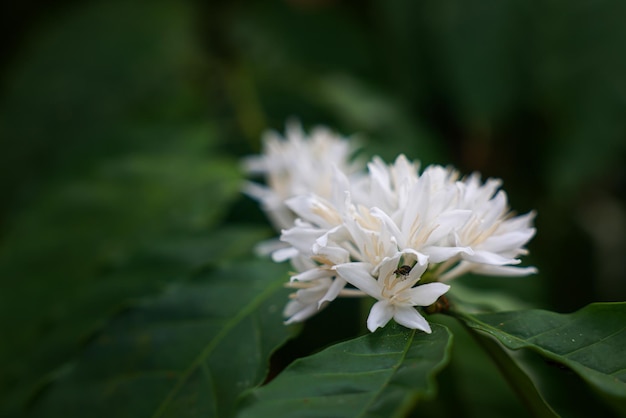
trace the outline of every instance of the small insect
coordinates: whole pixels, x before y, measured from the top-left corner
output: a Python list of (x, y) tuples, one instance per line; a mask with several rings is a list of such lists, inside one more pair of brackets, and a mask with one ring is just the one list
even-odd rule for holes
[(412, 268), (411, 266), (407, 265), (403, 265), (399, 267), (392, 273), (396, 274), (396, 276), (407, 276), (410, 272)]

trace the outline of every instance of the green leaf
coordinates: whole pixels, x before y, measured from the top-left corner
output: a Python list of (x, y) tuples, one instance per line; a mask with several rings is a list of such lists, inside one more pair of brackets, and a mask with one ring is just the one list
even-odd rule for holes
[(502, 346), (497, 341), (475, 332), (471, 332), (477, 342), (489, 355), (507, 381), (534, 417), (559, 417), (556, 413), (542, 396), (535, 383)]
[(296, 361), (268, 385), (254, 390), (244, 399), (243, 408), (238, 417), (288, 416), (293, 417), (353, 417), (376, 416), (395, 417), (404, 416), (419, 399), (433, 396), (436, 390), (434, 376), (448, 363), (452, 337), (447, 328), (433, 323), (433, 333), (429, 335), (421, 332), (404, 328), (396, 324), (392, 324), (374, 333), (332, 346), (317, 354)]
[(265, 261), (255, 261), (200, 275), (193, 280), (172, 287), (161, 296), (141, 303), (138, 307), (122, 313), (95, 337), (75, 364), (68, 365), (66, 371), (42, 393), (32, 406), (32, 417), (152, 417), (231, 416), (237, 394), (260, 383), (266, 374), (270, 354), (289, 337), (291, 329), (282, 324), (282, 309), (287, 299), (283, 284), (286, 274), (285, 266)]
[(495, 312), (500, 311), (526, 309), (531, 307), (528, 304), (507, 293), (500, 291), (496, 291), (489, 289), (475, 288), (461, 282), (456, 282), (447, 296), (453, 302), (456, 307), (461, 307), (464, 312), (478, 313), (483, 312)]
[[(193, 29), (196, 14), (191, 3), (168, 0), (130, 2), (116, 0), (79, 3), (60, 8), (53, 16), (44, 13), (24, 39), (23, 46), (2, 75), (0, 102), (0, 272), (0, 414), (19, 409), (39, 378), (67, 361), (78, 349), (79, 342), (129, 299), (155, 294), (166, 284), (208, 261), (220, 251), (201, 253), (202, 249), (217, 246), (207, 234), (224, 216), (228, 207), (239, 194), (240, 175), (236, 162), (214, 152), (219, 138), (219, 124), (207, 119), (204, 82), (195, 77), (204, 56)], [(156, 257), (156, 246), (169, 246), (167, 260)], [(173, 246), (186, 241), (195, 249), (182, 254), (186, 248)], [(141, 261), (147, 253), (152, 253), (150, 262)]]
[[(21, 386), (30, 390), (34, 381), (66, 360), (80, 339), (128, 298), (152, 294), (166, 283), (211, 260), (211, 253), (196, 255), (194, 261), (189, 258), (198, 251), (174, 255), (178, 269), (155, 271), (155, 266), (163, 267), (166, 260), (160, 259), (147, 263), (136, 264), (126, 272), (121, 272), (126, 265), (136, 263), (136, 253), (158, 253), (157, 246), (176, 245), (192, 238), (202, 242), (197, 249), (220, 246), (221, 240), (212, 242), (206, 231), (214, 226), (237, 194), (237, 175), (233, 166), (206, 158), (185, 158), (181, 156), (157, 156), (148, 158), (116, 159), (115, 164), (103, 164), (98, 172), (89, 177), (65, 183), (42, 194), (37, 202), (15, 217), (0, 246), (0, 274), (3, 290), (0, 294), (0, 330), (8, 342), (0, 347), (0, 390), (12, 391)], [(114, 280), (120, 273), (125, 275), (124, 280)], [(14, 394), (6, 396), (15, 399), (22, 397)]]
[(626, 345), (626, 303), (595, 303), (571, 314), (562, 314), (541, 310), (535, 310), (473, 315), (457, 313), (458, 317), (464, 321), (470, 328), (493, 336), (505, 346), (511, 349), (529, 349), (556, 363), (571, 369), (608, 400), (621, 412), (626, 412), (626, 358), (623, 354), (623, 349)]
[(432, 315), (428, 318), (431, 323), (435, 322), (448, 328), (454, 337), (450, 362), (438, 376), (437, 381), (440, 387), (437, 397), (420, 404), (416, 409), (415, 417), (465, 417), (498, 418), (505, 416), (509, 418), (528, 418), (528, 411), (511, 386), (506, 384), (501, 373), (492, 358), (479, 346), (478, 342), (458, 320), (446, 315)]

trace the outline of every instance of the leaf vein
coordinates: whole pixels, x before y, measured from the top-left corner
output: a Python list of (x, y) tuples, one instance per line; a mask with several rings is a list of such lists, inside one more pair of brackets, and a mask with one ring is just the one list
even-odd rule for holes
[(410, 339), (408, 338), (403, 351), (401, 353), (402, 355), (400, 359), (391, 369), (392, 371), (389, 375), (384, 384), (383, 383), (377, 391), (376, 395), (372, 397), (370, 401), (366, 404), (359, 415), (360, 416), (364, 416), (365, 413), (370, 407), (379, 397), (383, 390), (389, 383), (401, 365), (403, 360), (406, 356), (409, 350), (415, 335), (416, 331), (412, 330)]
[(619, 334), (625, 330), (626, 330), (626, 327), (624, 327), (598, 340), (597, 340), (590, 344), (588, 344), (582, 347), (580, 347), (570, 352), (562, 354), (562, 356), (567, 357), (575, 353), (588, 349), (593, 346), (603, 342)]
[(199, 354), (190, 365), (182, 374), (174, 386), (154, 413), (153, 418), (161, 417), (180, 389), (194, 371), (211, 353), (219, 343), (235, 325), (252, 313), (264, 301), (277, 289), (282, 287), (282, 282), (277, 282), (269, 286), (248, 304), (246, 308), (242, 310), (223, 325), (220, 332), (215, 336)]

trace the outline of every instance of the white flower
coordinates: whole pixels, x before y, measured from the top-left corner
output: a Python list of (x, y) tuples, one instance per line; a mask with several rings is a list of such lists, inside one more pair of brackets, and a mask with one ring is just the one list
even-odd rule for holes
[(460, 198), (459, 207), (470, 210), (472, 215), (464, 224), (455, 231), (453, 245), (471, 248), (472, 251), (459, 254), (461, 262), (439, 278), (445, 281), (469, 272), (491, 275), (514, 276), (521, 276), (536, 273), (535, 267), (513, 267), (521, 262), (518, 257), (528, 253), (524, 246), (533, 237), (536, 231), (531, 225), (536, 213), (532, 212), (525, 215), (513, 217), (508, 207), (506, 193), (502, 190), (497, 191), (501, 184), (500, 180), (490, 179), (482, 185), (478, 174), (473, 174), (464, 181), (457, 184), (460, 191)]
[(315, 127), (307, 137), (299, 123), (292, 122), (287, 125), (286, 134), (284, 138), (275, 132), (267, 132), (263, 139), (263, 154), (246, 158), (243, 162), (243, 167), (247, 174), (264, 176), (266, 185), (251, 182), (245, 183), (244, 192), (261, 203), (262, 208), (278, 230), (292, 226), (295, 216), (285, 203), (289, 198), (312, 193), (323, 198), (329, 198), (332, 192), (331, 188), (333, 172), (335, 168), (348, 175), (358, 174), (363, 168), (363, 163), (350, 160), (356, 149), (353, 143), (324, 127)]
[[(287, 323), (302, 322), (340, 296), (370, 296), (376, 299), (367, 321), (368, 329), (374, 331), (392, 319), (402, 325), (430, 333), (430, 326), (417, 308), (432, 304), (451, 287), (442, 283), (469, 272), (492, 275), (519, 276), (536, 272), (535, 267), (519, 267), (519, 257), (527, 253), (525, 246), (536, 232), (532, 225), (534, 212), (515, 217), (510, 213), (505, 192), (500, 190), (501, 180), (489, 179), (483, 183), (477, 173), (463, 179), (455, 169), (436, 165), (427, 166), (420, 174), (418, 164), (401, 155), (390, 165), (376, 156), (367, 166), (367, 174), (359, 162), (349, 162), (354, 149), (346, 140), (323, 128), (317, 128), (307, 137), (298, 124), (289, 124), (284, 139), (272, 132), (264, 137), (264, 155), (250, 158), (246, 161), (247, 172), (265, 175), (265, 185), (248, 182), (245, 192), (259, 201), (274, 225), (281, 230), (281, 245), (267, 243), (262, 246), (278, 262), (289, 260), (296, 271), (286, 287), (296, 289), (284, 311)], [(424, 274), (428, 283), (418, 284)]]
[[(346, 281), (378, 300), (372, 307), (367, 322), (368, 329), (372, 332), (388, 323), (392, 318), (398, 323), (408, 328), (419, 329), (427, 333), (431, 333), (431, 328), (425, 318), (416, 310), (414, 306), (430, 306), (451, 287), (441, 283), (431, 283), (415, 286), (426, 269), (428, 264), (426, 258), (418, 255), (407, 253), (400, 253), (395, 256), (384, 260), (376, 269), (378, 273), (377, 277), (371, 276), (372, 267), (369, 263), (355, 262), (338, 265), (334, 268)], [(408, 263), (411, 255), (415, 255), (415, 263), (406, 276), (399, 268), (399, 262)]]
[(388, 213), (376, 207), (371, 209), (372, 215), (380, 219), (392, 235), (400, 251), (407, 249), (418, 251), (430, 257), (430, 261), (436, 263), (442, 262), (462, 252), (471, 253), (471, 249), (461, 245), (449, 244), (449, 238), (456, 229), (463, 225), (471, 215), (471, 211), (460, 209), (456, 206), (458, 191), (454, 184), (457, 173), (439, 166), (429, 166), (416, 181), (411, 181), (410, 185), (401, 189), (398, 197), (399, 205), (396, 211), (392, 213)]
[(411, 188), (418, 180), (419, 163), (411, 162), (405, 156), (401, 154), (396, 159), (394, 163), (390, 165), (386, 164), (380, 157), (375, 156), (370, 163), (367, 164), (368, 170), (368, 176), (360, 178), (352, 185), (353, 200), (358, 204), (368, 207), (377, 207), (389, 214), (394, 214), (399, 208), (406, 205), (407, 190)]
[(346, 282), (342, 277), (336, 277), (337, 273), (333, 269), (322, 266), (310, 268), (302, 273), (291, 277), (291, 281), (285, 285), (290, 288), (298, 289), (296, 292), (290, 295), (290, 299), (283, 313), (287, 318), (286, 323), (289, 324), (302, 321), (315, 314), (327, 304), (340, 295), (346, 297), (362, 297), (366, 294), (357, 289), (344, 289)]
[[(315, 314), (321, 309), (321, 300), (328, 291), (332, 284), (331, 278), (323, 278), (308, 282), (301, 287), (298, 291), (290, 296), (291, 299), (285, 307), (283, 314), (287, 319), (284, 323), (289, 324), (297, 322), (302, 322)], [(290, 282), (289, 287), (295, 287)]]

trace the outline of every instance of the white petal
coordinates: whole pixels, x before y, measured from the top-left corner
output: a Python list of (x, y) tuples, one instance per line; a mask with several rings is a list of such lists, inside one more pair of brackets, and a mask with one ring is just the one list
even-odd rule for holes
[(262, 241), (256, 245), (255, 244), (254, 251), (256, 255), (263, 256), (268, 256), (274, 252), (281, 249), (289, 248), (290, 246), (286, 243), (282, 242), (275, 238)]
[(322, 247), (314, 243), (312, 250), (313, 254), (316, 256), (323, 258), (325, 263), (329, 263), (332, 265), (336, 265), (348, 262), (350, 258), (350, 254), (346, 249), (336, 246), (330, 246)]
[(299, 195), (286, 200), (285, 203), (289, 208), (301, 218), (307, 221), (326, 228), (337, 226), (337, 212), (333, 205), (326, 200), (319, 196), (310, 193), (307, 195)]
[(300, 254), (290, 260), (291, 263), (295, 271), (302, 272), (313, 269), (317, 268), (319, 266), (315, 262), (308, 257)]
[(438, 298), (449, 290), (450, 286), (442, 283), (430, 283), (417, 286), (406, 291), (410, 297), (409, 302), (414, 306), (428, 306), (434, 303)]
[(473, 263), (462, 261), (457, 265), (443, 274), (439, 276), (439, 280), (442, 282), (448, 281), (465, 274), (472, 270), (472, 266), (477, 266)]
[(519, 264), (520, 260), (509, 258), (507, 258), (495, 253), (487, 251), (479, 251), (474, 251), (474, 254), (464, 254), (463, 257), (465, 260), (470, 261), (476, 263), (492, 265), (496, 265)]
[(289, 301), (284, 311), (284, 316), (290, 318), (284, 322), (286, 324), (290, 324), (303, 321), (316, 314), (319, 309), (317, 304), (305, 305), (301, 303), (296, 300), (291, 300), (293, 301)]
[[(422, 275), (426, 271), (428, 264), (429, 258), (423, 254), (411, 249), (401, 251), (403, 256), (404, 254), (405, 260), (411, 260), (416, 257), (416, 263), (412, 268), (407, 278), (408, 281), (416, 282)], [(412, 262), (409, 263), (412, 264)]]
[(292, 247), (288, 247), (290, 248), (285, 248), (279, 249), (273, 252), (271, 256), (273, 261), (279, 263), (290, 259), (298, 255), (299, 253), (297, 249)]
[(474, 267), (470, 268), (471, 271), (479, 274), (499, 276), (506, 276), (515, 277), (524, 276), (537, 273), (538, 272), (537, 268), (533, 267), (522, 267), (504, 266), (482, 265), (477, 265)]
[(517, 230), (524, 229), (528, 228), (533, 230), (534, 233), (534, 228), (531, 228), (533, 220), (536, 216), (536, 212), (532, 211), (526, 214), (518, 216), (507, 220), (503, 223), (507, 230)]
[(470, 255), (474, 253), (472, 249), (468, 247), (447, 247), (431, 246), (423, 249), (424, 254), (429, 255), (429, 260), (433, 263), (439, 263), (447, 260), (461, 253)]
[(337, 166), (333, 164), (332, 169), (333, 178), (332, 179), (333, 183), (332, 188), (332, 202), (336, 205), (337, 209), (343, 211), (345, 208), (346, 193), (350, 191), (350, 184), (346, 174), (341, 171)]
[(325, 302), (329, 302), (334, 300), (345, 286), (347, 282), (343, 278), (337, 277), (333, 282), (324, 296), (320, 300), (317, 305), (320, 306)]
[(404, 236), (398, 227), (392, 219), (384, 212), (378, 208), (374, 206), (370, 211), (373, 216), (379, 219), (386, 228), (396, 240), (401, 247), (406, 245)]
[(378, 299), (382, 299), (381, 288), (375, 278), (371, 276), (370, 272), (373, 267), (370, 263), (353, 262), (351, 263), (340, 264), (334, 267), (338, 274), (349, 283), (366, 293)]
[(375, 267), (375, 269), (371, 272), (375, 273), (378, 270), (378, 281), (381, 282), (390, 275), (398, 268), (398, 264), (402, 255), (403, 254), (399, 253), (392, 257), (385, 257), (381, 263)]
[(242, 188), (242, 192), (255, 200), (262, 201), (266, 199), (273, 194), (268, 187), (252, 182), (245, 182)]
[(462, 210), (459, 209), (455, 210), (451, 210), (438, 216), (436, 222), (439, 226), (434, 229), (428, 239), (428, 243), (438, 243), (453, 231), (454, 231), (462, 227), (472, 215), (472, 211), (468, 210)]
[(417, 261), (417, 265), (427, 267), (430, 260), (428, 255), (423, 254), (423, 253), (410, 248), (406, 249), (401, 250), (402, 254), (410, 254), (414, 256)]
[(370, 331), (373, 332), (380, 327), (384, 327), (394, 315), (394, 307), (386, 301), (377, 301), (372, 307), (369, 314), (367, 321), (367, 326)]
[(404, 307), (396, 307), (395, 313), (393, 316), (394, 320), (399, 324), (411, 329), (418, 329), (423, 331), (429, 334), (432, 332), (430, 326), (426, 320), (415, 308), (406, 306)]
[(306, 223), (302, 223), (289, 229), (283, 230), (281, 235), (280, 240), (289, 244), (304, 254), (310, 254), (312, 246), (314, 245), (315, 241), (320, 235), (324, 234), (325, 230), (308, 226)]
[(275, 229), (280, 230), (292, 227), (295, 221), (295, 217), (292, 212), (282, 204), (272, 207), (271, 204), (266, 205), (264, 204), (262, 205), (269, 219), (275, 228)]
[(327, 269), (317, 268), (312, 269), (293, 276), (291, 277), (291, 281), (308, 281), (334, 276), (333, 272)]
[(496, 250), (501, 253), (505, 251), (514, 250), (523, 246), (532, 238), (535, 232), (534, 230), (524, 230), (522, 231), (516, 231), (488, 237), (481, 245), (482, 248)]

